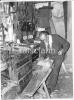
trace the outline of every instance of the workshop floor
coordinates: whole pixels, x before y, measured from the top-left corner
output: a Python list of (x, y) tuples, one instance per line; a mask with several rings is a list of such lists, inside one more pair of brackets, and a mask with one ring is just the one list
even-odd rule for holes
[(72, 98), (73, 96), (73, 78), (72, 67), (70, 66), (68, 67), (71, 68), (66, 71), (68, 72), (61, 71), (61, 74), (60, 72), (58, 83), (55, 90), (51, 95), (51, 98)]
[[(61, 71), (59, 77), (58, 83), (55, 90), (51, 95), (51, 98), (72, 98), (73, 96), (73, 81), (72, 77), (73, 79), (72, 69), (69, 69), (67, 72)], [(14, 87), (13, 86), (12, 90), (11, 90), (5, 95), (4, 99), (1, 100), (15, 99), (21, 99), (19, 95), (19, 98), (16, 93), (16, 88)], [(42, 98), (40, 95), (37, 95), (33, 98), (37, 99)], [(69, 67), (71, 68), (70, 65)]]
[[(61, 98), (72, 98), (73, 96), (73, 78), (72, 67), (70, 66), (66, 66), (66, 68), (68, 68), (66, 73), (63, 69), (61, 69), (59, 77), (58, 83), (56, 87), (54, 92), (51, 93), (51, 99), (53, 99), (58, 98), (56, 99)], [(34, 98), (42, 98), (38, 96), (36, 97)]]

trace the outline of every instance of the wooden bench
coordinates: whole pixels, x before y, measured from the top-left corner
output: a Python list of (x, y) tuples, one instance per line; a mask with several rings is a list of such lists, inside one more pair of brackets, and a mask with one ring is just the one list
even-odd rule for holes
[[(50, 73), (51, 73), (52, 69), (50, 66), (49, 70), (48, 68), (47, 71), (43, 72), (42, 71), (38, 71), (38, 73), (34, 73), (32, 78), (25, 89), (24, 90), (21, 95), (21, 98), (30, 97), (28, 98), (33, 98), (34, 95), (39, 88), (43, 87), (47, 96), (47, 98), (50, 98), (47, 88), (45, 82)], [(53, 62), (52, 65), (51, 66), (53, 66)]]

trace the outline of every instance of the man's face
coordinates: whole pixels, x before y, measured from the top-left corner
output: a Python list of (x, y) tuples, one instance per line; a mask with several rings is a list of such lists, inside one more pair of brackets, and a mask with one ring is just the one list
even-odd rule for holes
[(40, 40), (46, 40), (46, 35), (45, 34), (41, 34), (40, 36)]

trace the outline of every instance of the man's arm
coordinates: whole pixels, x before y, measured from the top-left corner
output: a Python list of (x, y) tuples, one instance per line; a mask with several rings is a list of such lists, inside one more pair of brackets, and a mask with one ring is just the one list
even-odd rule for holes
[[(70, 44), (67, 40), (56, 34), (58, 41), (61, 45), (61, 49), (62, 50), (58, 51), (63, 53), (62, 54), (65, 54), (68, 50), (70, 48)], [(60, 55), (62, 53), (59, 53)]]

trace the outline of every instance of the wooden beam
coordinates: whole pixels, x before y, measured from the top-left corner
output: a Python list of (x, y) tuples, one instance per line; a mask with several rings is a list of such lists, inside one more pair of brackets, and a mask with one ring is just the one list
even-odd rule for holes
[(67, 1), (64, 1), (63, 4), (64, 14), (64, 18), (65, 30), (65, 39), (67, 39)]

